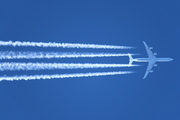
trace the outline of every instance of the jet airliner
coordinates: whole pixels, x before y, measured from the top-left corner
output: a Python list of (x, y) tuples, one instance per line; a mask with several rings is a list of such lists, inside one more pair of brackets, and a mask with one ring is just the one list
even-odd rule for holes
[(154, 55), (157, 55), (157, 53), (154, 53), (150, 50), (154, 48), (150, 47), (148, 47), (148, 45), (143, 41), (145, 47), (148, 55), (148, 58), (135, 58), (133, 59), (131, 54), (127, 54), (129, 55), (129, 65), (132, 65), (133, 62), (148, 62), (148, 66), (144, 76), (143, 79), (145, 79), (149, 73), (149, 72), (151, 73), (154, 71), (152, 70), (151, 70), (153, 66), (157, 66), (158, 65), (154, 63), (159, 62), (168, 62), (174, 60), (171, 58), (158, 58)]

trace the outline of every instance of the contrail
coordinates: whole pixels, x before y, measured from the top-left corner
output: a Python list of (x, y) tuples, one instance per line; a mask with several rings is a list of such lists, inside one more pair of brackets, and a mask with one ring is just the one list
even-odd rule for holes
[(85, 64), (79, 63), (26, 63), (10, 62), (3, 62), (5, 63), (0, 63), (0, 71), (4, 71), (11, 70), (9, 71), (24, 70), (44, 70), (61, 69), (78, 69), (95, 68), (107, 68), (124, 67), (130, 67), (139, 66), (137, 65), (121, 64), (105, 64), (93, 63), (95, 64), (89, 63), (83, 63)]
[(131, 71), (119, 71), (115, 72), (103, 72), (87, 73), (82, 73), (66, 74), (62, 74), (46, 75), (32, 75), (28, 76), (26, 75), (20, 76), (16, 76), (10, 77), (6, 76), (0, 77), (0, 81), (5, 80), (9, 81), (20, 80), (29, 80), (44, 79), (48, 79), (63, 78), (71, 78), (82, 77), (86, 77), (99, 76), (114, 75), (126, 74), (130, 74), (134, 72)]
[(87, 44), (73, 43), (63, 43), (47, 42), (49, 43), (41, 42), (27, 42), (23, 41), (25, 42), (18, 41), (12, 42), (14, 41), (0, 41), (0, 46), (14, 46), (14, 47), (18, 46), (22, 46), (29, 47), (27, 46), (36, 47), (56, 47), (60, 48), (58, 47), (65, 48), (86, 48), (101, 49), (132, 49), (133, 47), (126, 46), (122, 46), (106, 45), (91, 44)]
[[(26, 51), (28, 52), (18, 51), (17, 52), (11, 51), (0, 51), (0, 59), (41, 59), (48, 58), (46, 59), (57, 58), (71, 58), (88, 57), (113, 57), (128, 56), (128, 54), (112, 53), (90, 53), (84, 52), (85, 53), (78, 52), (80, 53), (72, 52), (34, 52)], [(132, 54), (130, 55), (134, 55), (136, 54)]]

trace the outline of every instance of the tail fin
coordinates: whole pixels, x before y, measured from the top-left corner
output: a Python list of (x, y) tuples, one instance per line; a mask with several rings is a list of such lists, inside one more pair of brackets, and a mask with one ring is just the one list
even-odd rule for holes
[(133, 62), (133, 60), (132, 55), (128, 53), (129, 59), (129, 66), (131, 66)]

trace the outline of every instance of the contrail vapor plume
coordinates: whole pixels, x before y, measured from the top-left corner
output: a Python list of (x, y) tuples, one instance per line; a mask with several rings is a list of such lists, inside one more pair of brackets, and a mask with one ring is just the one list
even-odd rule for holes
[(118, 71), (116, 72), (103, 72), (87, 73), (82, 73), (66, 74), (62, 74), (46, 75), (36, 75), (26, 76), (28, 75), (19, 76), (7, 77), (9, 76), (0, 77), (0, 81), (5, 80), (9, 81), (20, 80), (29, 80), (44, 79), (48, 79), (63, 78), (71, 78), (82, 77), (86, 77), (99, 76), (114, 75), (126, 74), (130, 74), (134, 72), (130, 71)]
[(91, 64), (93, 63), (87, 63), (81, 64), (83, 63), (23, 63), (9, 62), (11, 63), (7, 62), (3, 62), (5, 63), (0, 63), (0, 71), (4, 71), (11, 70), (9, 71), (22, 70), (44, 70), (61, 69), (78, 69), (95, 68), (107, 68), (124, 67), (130, 67), (139, 66), (137, 65), (121, 64), (101, 64), (97, 63)]
[(64, 48), (86, 48), (101, 49), (132, 49), (133, 47), (126, 46), (122, 46), (106, 45), (90, 44), (86, 44), (74, 43), (63, 43), (47, 42), (49, 43), (41, 42), (27, 42), (23, 41), (25, 42), (18, 41), (12, 42), (14, 41), (0, 41), (0, 46), (20, 46), (29, 47), (27, 46), (36, 47), (54, 47), (61, 48), (59, 47)]
[[(20, 51), (16, 52), (12, 51), (0, 51), (0, 59), (41, 59), (48, 58), (46, 59), (57, 58), (71, 58), (88, 57), (113, 57), (128, 56), (128, 54), (112, 53), (90, 53), (84, 52), (85, 53), (78, 52), (80, 53), (72, 52), (32, 52), (28, 51), (26, 52)], [(134, 55), (136, 54), (132, 54), (130, 55)]]

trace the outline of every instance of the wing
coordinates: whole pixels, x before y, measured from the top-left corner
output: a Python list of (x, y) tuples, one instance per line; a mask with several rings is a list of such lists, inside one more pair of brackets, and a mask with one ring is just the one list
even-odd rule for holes
[(149, 58), (156, 58), (146, 43), (143, 41), (145, 47)]
[(157, 61), (149, 61), (147, 69), (145, 74), (143, 78), (144, 80), (146, 77), (149, 73), (156, 62)]
[(147, 69), (143, 79), (147, 78), (146, 77), (149, 73), (156, 62), (156, 58), (153, 53), (145, 42), (143, 41), (145, 47), (148, 55), (149, 61)]

